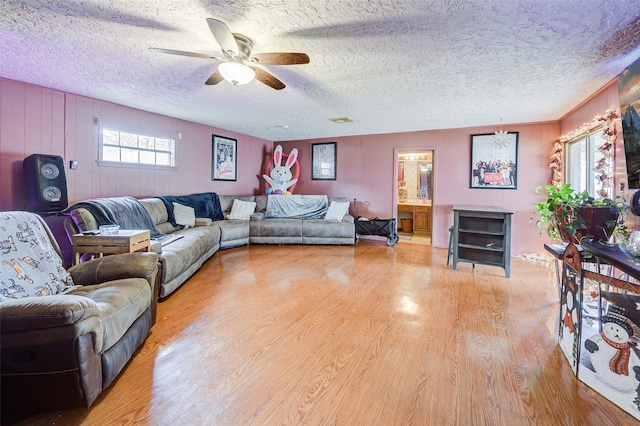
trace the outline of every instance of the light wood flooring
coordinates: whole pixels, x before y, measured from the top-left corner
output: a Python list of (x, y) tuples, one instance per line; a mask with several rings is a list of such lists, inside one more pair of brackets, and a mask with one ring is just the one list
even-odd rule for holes
[(419, 245), (432, 245), (432, 234), (423, 234), (407, 233), (400, 231), (397, 233), (400, 238), (400, 241)]
[(97, 399), (92, 408), (50, 413), (33, 417), (20, 424), (47, 425), (134, 425), (612, 425), (635, 424), (633, 418), (577, 380), (556, 344), (558, 297), (552, 266), (514, 258), (509, 280), (500, 268), (461, 264), (456, 272), (446, 266), (446, 249), (401, 243), (389, 248), (384, 241), (364, 241), (355, 246), (252, 246), (219, 251), (178, 291), (159, 304), (158, 320), (148, 339), (118, 379)]

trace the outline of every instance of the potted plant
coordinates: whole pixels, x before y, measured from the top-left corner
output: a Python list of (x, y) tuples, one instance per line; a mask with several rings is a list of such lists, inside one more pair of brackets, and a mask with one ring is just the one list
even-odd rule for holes
[(614, 237), (625, 239), (628, 234), (628, 229), (624, 222), (624, 214), (630, 209), (623, 197), (618, 197), (611, 199), (594, 200), (586, 191), (578, 192), (571, 188), (570, 184), (564, 184), (558, 187), (554, 185), (545, 185), (537, 188), (536, 193), (545, 197), (544, 201), (534, 204), (536, 208), (532, 215), (531, 220), (536, 219), (536, 224), (540, 229), (545, 229), (550, 237), (567, 242), (579, 243), (585, 237), (601, 243), (611, 243)]

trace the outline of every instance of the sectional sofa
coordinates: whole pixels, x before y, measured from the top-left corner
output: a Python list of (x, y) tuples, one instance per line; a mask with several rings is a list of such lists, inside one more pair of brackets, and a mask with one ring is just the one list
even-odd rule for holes
[[(96, 199), (102, 202), (123, 201), (131, 205), (141, 204), (144, 209), (128, 209), (135, 217), (126, 219), (144, 225), (149, 218), (142, 218), (147, 212), (151, 222), (148, 226), (155, 234), (161, 234), (152, 245), (152, 250), (159, 254), (160, 271), (158, 281), (160, 298), (166, 297), (178, 288), (201, 267), (203, 263), (219, 250), (251, 244), (312, 244), (345, 245), (355, 243), (355, 229), (354, 218), (347, 213), (339, 220), (326, 220), (322, 217), (308, 218), (280, 217), (269, 217), (269, 197), (295, 197), (278, 195), (240, 196), (205, 193), (176, 197), (170, 196), (136, 200), (131, 197), (114, 197), (110, 199)], [(109, 219), (91, 209), (87, 202), (73, 204), (68, 210), (70, 217), (65, 224), (69, 235), (97, 229)], [(175, 200), (187, 206), (194, 205), (196, 210), (205, 211), (209, 217), (196, 217), (191, 228), (177, 224), (171, 201)], [(228, 219), (236, 199), (246, 203), (255, 203), (255, 211), (246, 219)], [(333, 202), (345, 204), (349, 202), (345, 197), (325, 197), (327, 209)], [(212, 196), (213, 206), (202, 207), (202, 200)]]

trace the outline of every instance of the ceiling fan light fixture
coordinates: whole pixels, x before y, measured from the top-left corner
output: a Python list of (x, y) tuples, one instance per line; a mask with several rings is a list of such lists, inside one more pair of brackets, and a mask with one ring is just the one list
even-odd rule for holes
[(219, 65), (218, 69), (223, 78), (234, 85), (244, 85), (252, 81), (255, 77), (255, 71), (251, 68), (239, 62), (224, 62)]

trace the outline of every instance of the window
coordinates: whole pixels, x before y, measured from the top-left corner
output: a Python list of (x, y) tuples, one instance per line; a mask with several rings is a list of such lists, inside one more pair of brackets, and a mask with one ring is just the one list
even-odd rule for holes
[(101, 147), (101, 161), (110, 162), (139, 164), (150, 165), (175, 167), (175, 140), (167, 138), (160, 138), (119, 131), (106, 128), (102, 128)]
[(601, 198), (598, 194), (602, 186), (601, 181), (597, 178), (600, 176), (594, 169), (597, 162), (605, 159), (602, 152), (597, 149), (607, 141), (602, 134), (602, 130), (598, 129), (597, 131), (573, 140), (567, 143), (566, 148), (567, 157), (566, 166), (566, 182), (570, 184), (572, 188), (581, 192), (586, 190), (593, 198)]

